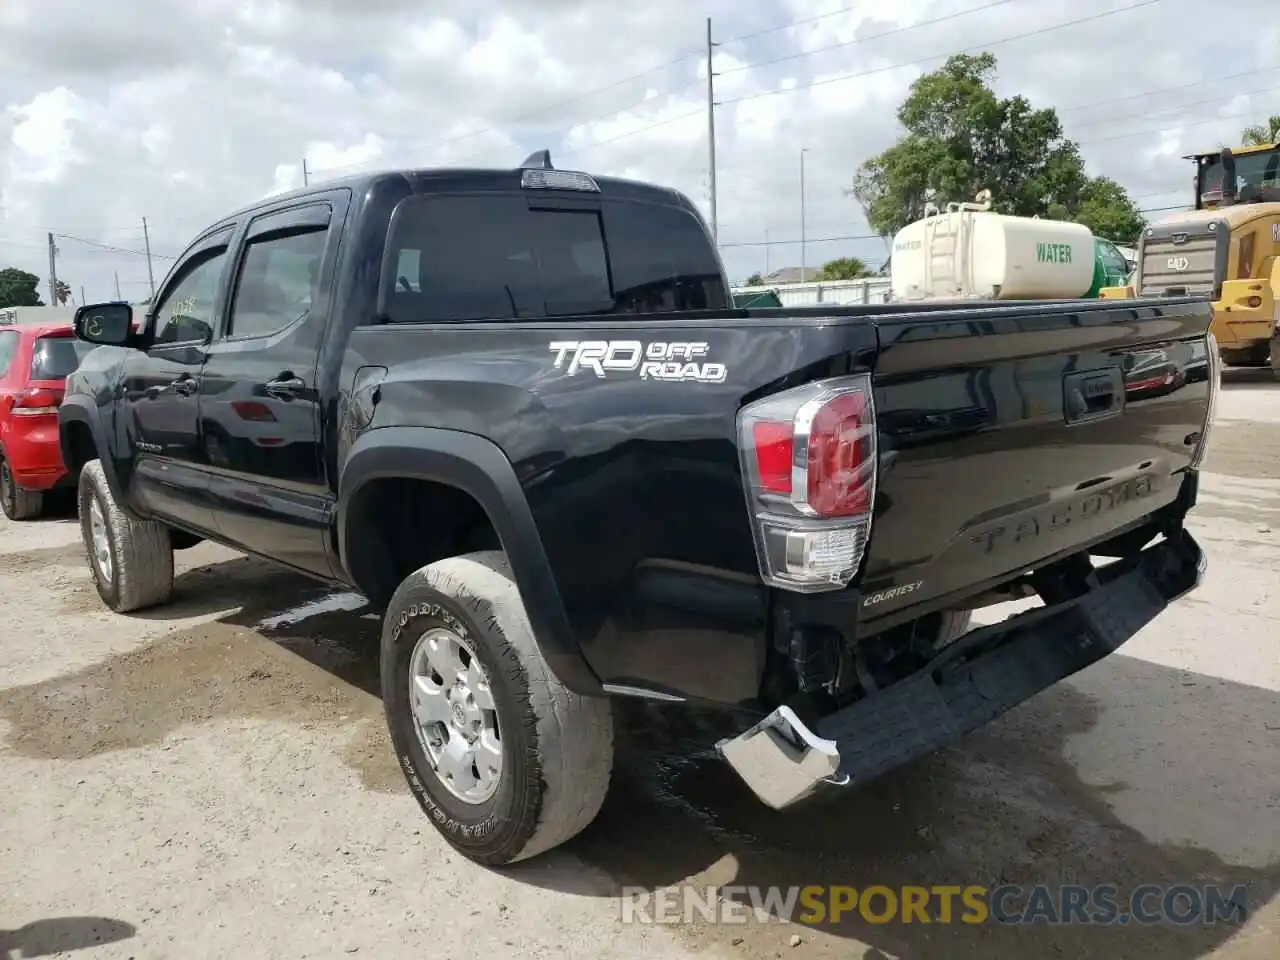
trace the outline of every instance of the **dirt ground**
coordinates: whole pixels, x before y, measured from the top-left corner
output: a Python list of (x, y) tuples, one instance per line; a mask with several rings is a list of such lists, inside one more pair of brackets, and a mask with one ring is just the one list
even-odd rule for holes
[[(386, 741), (373, 657), (379, 623), (354, 598), (207, 545), (184, 552), (174, 604), (125, 618), (105, 613), (89, 581), (73, 516), (0, 528), (0, 956), (159, 959), (368, 957), (794, 958), (856, 960), (933, 957), (1264, 958), (1280, 957), (1280, 427), (1280, 390), (1262, 378), (1234, 376), (1224, 394), (1194, 529), (1211, 558), (1207, 583), (1113, 656), (1024, 705), (959, 745), (803, 815), (774, 814), (758, 805), (709, 751), (711, 733), (698, 717), (637, 707), (624, 710), (617, 778), (600, 820), (569, 846), (511, 870), (481, 870), (448, 851), (408, 795)], [(622, 889), (717, 885), (1026, 884), (1246, 884), (1249, 914), (1242, 924), (1094, 927), (842, 922), (809, 927), (760, 917), (744, 924), (625, 925), (619, 898)]]

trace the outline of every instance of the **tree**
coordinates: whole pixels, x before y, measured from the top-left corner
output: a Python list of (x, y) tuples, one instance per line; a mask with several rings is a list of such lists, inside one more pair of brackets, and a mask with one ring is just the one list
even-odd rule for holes
[(817, 279), (828, 281), (855, 279), (870, 277), (875, 274), (864, 262), (857, 258), (851, 257), (844, 257), (829, 261), (822, 267)]
[(924, 215), (925, 202), (934, 198), (940, 202), (972, 200), (982, 188), (992, 190), (994, 211), (1016, 215), (1075, 219), (1116, 240), (1133, 241), (1145, 222), (1120, 185), (1106, 177), (1092, 178), (1087, 174), (1077, 144), (1066, 138), (1054, 109), (1036, 109), (1022, 96), (1000, 99), (990, 87), (997, 63), (993, 54), (952, 56), (939, 70), (917, 78), (897, 115), (906, 133), (894, 146), (858, 167), (850, 193), (860, 204), (872, 229), (885, 238)]
[(1280, 115), (1274, 115), (1269, 117), (1265, 123), (1248, 127), (1242, 132), (1241, 141), (1243, 145), (1248, 146), (1266, 145), (1280, 142)]
[(762, 275), (758, 272), (752, 274), (747, 278), (746, 283), (747, 286), (756, 286), (763, 285), (765, 281)]
[(60, 280), (55, 281), (56, 304), (60, 306), (65, 306), (72, 296), (72, 291), (70, 286), (66, 281)]
[(40, 277), (16, 267), (10, 267), (0, 270), (0, 308), (27, 306), (44, 306), (38, 291)]
[(1086, 226), (1095, 234), (1124, 244), (1134, 242), (1145, 226), (1145, 220), (1130, 201), (1123, 187), (1109, 177), (1099, 176), (1088, 181), (1082, 190), (1079, 203), (1074, 212), (1059, 204), (1051, 204), (1049, 214), (1052, 218), (1073, 220)]

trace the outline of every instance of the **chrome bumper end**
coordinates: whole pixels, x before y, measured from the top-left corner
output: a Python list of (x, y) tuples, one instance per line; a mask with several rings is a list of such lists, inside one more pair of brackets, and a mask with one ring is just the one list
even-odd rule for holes
[(850, 778), (839, 774), (840, 756), (836, 742), (818, 736), (803, 723), (791, 708), (783, 705), (736, 737), (719, 741), (716, 749), (763, 803), (780, 811), (811, 796), (825, 783), (844, 785)]

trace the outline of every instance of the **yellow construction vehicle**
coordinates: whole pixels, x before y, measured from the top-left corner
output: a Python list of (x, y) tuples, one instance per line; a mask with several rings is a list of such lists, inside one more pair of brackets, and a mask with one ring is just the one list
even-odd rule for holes
[(1280, 310), (1280, 144), (1271, 143), (1189, 156), (1195, 163), (1195, 209), (1168, 215), (1147, 227), (1139, 243), (1138, 266), (1131, 286), (1102, 289), (1100, 296), (1108, 298), (1209, 294), (1215, 303), (1212, 329), (1223, 363), (1234, 366), (1270, 366), (1280, 375), (1280, 342), (1277, 338)]

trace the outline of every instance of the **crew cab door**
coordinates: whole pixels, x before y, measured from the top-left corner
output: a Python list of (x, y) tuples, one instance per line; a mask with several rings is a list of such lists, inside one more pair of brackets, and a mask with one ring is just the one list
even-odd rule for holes
[(225, 321), (217, 339), (208, 350), (199, 387), (200, 428), (204, 441), (214, 518), (223, 539), (244, 549), (323, 576), (332, 575), (328, 545), (329, 517), (333, 498), (326, 482), (321, 445), (321, 411), (317, 389), (317, 361), (329, 314), (332, 264), (349, 200), (346, 190), (302, 198), (253, 216), (237, 242)]
[(131, 351), (124, 361), (118, 416), (123, 418), (126, 455), (135, 465), (130, 489), (133, 500), (148, 513), (203, 532), (215, 530), (209, 505), (198, 416), (198, 388), (202, 367), (223, 303), (228, 246), (234, 229), (229, 225), (197, 241), (184, 253), (159, 290), (151, 316), (154, 339), (146, 351)]

